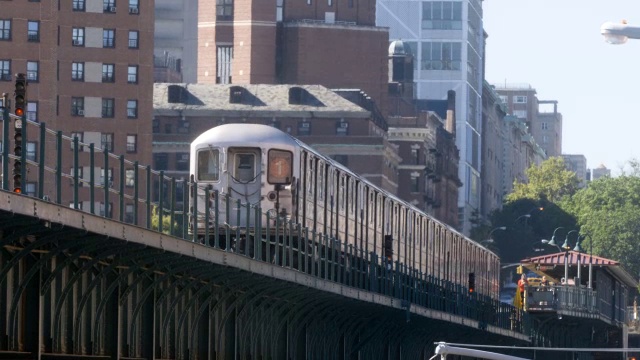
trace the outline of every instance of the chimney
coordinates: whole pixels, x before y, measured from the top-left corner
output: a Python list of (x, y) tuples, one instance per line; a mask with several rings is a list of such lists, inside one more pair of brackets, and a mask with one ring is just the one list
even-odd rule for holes
[(452, 90), (447, 91), (447, 112), (446, 116), (445, 129), (450, 133), (455, 136), (456, 130), (455, 107), (455, 99), (456, 93)]

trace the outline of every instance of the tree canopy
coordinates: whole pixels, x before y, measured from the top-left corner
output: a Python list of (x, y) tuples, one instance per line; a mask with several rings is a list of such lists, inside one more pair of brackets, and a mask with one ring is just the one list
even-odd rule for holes
[(506, 201), (510, 202), (526, 198), (536, 200), (550, 201), (554, 203), (558, 202), (567, 196), (571, 196), (577, 191), (579, 182), (577, 175), (573, 172), (567, 169), (564, 160), (560, 157), (552, 157), (542, 162), (539, 166), (532, 166), (525, 171), (528, 182), (514, 181), (514, 187), (512, 192), (506, 197)]
[(580, 230), (582, 250), (620, 262), (632, 274), (640, 274), (640, 191), (640, 161), (634, 159), (628, 162), (628, 170), (616, 178), (606, 177), (590, 182), (586, 188), (578, 189), (578, 180), (576, 174), (566, 169), (562, 158), (549, 158), (540, 165), (531, 167), (526, 172), (529, 183), (516, 182), (512, 193), (507, 196), (503, 208), (492, 213), (490, 217), (490, 224), (483, 224), (483, 228), (476, 232), (479, 237), (484, 236), (494, 227), (507, 226), (509, 231), (497, 231), (492, 234), (494, 248), (504, 262), (517, 262), (524, 258), (558, 251), (553, 247), (542, 245), (541, 240), (550, 238), (555, 228), (563, 227), (564, 234), (571, 230)]
[(592, 246), (593, 253), (601, 256), (619, 261), (633, 274), (638, 274), (640, 270), (640, 248), (637, 243), (640, 238), (640, 177), (636, 175), (624, 175), (614, 178), (605, 178), (594, 181), (586, 188), (579, 191), (562, 205), (576, 217), (582, 235), (589, 234), (582, 244), (585, 251), (590, 251)]

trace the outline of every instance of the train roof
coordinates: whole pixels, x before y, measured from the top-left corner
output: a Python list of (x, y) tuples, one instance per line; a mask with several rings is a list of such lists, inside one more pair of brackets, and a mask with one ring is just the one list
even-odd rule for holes
[(268, 144), (279, 143), (284, 143), (293, 146), (301, 146), (300, 142), (287, 133), (268, 125), (239, 123), (232, 123), (217, 126), (206, 131), (197, 137), (192, 143), (192, 147), (201, 144), (208, 144), (215, 141), (216, 144), (223, 145), (229, 145), (246, 142), (250, 138), (252, 143), (264, 143)]

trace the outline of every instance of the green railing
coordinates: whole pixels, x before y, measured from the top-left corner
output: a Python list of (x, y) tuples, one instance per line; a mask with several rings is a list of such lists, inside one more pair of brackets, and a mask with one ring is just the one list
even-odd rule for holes
[[(380, 255), (313, 231), (254, 204), (248, 204), (186, 179), (175, 179), (138, 162), (125, 160), (124, 156), (111, 153), (97, 146), (46, 128), (45, 124), (26, 121), (23, 127), (23, 151), (20, 157), (7, 152), (11, 129), (5, 113), (3, 132), (2, 174), (8, 174), (9, 164), (22, 157), (23, 169), (23, 196), (32, 196), (94, 214), (166, 233), (187, 241), (197, 242), (224, 251), (237, 253), (254, 259), (303, 272), (318, 278), (400, 299), (408, 317), (412, 306), (420, 306), (476, 320), (483, 329), (490, 325), (523, 333), (528, 330), (527, 314), (512, 306), (476, 293), (471, 294), (461, 285), (439, 279), (397, 261), (392, 262)], [(190, 211), (199, 207), (197, 195), (193, 204), (189, 204), (189, 193), (196, 190), (204, 194), (204, 204), (196, 219)], [(233, 227), (221, 219), (245, 219), (246, 223)], [(3, 176), (2, 189), (11, 191), (10, 182), (7, 176)], [(27, 142), (37, 143), (37, 155), (26, 147)]]

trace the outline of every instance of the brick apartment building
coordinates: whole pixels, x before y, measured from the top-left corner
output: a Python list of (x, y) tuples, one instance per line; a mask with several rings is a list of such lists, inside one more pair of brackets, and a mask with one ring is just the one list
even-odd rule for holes
[[(98, 0), (75, 0), (65, 1), (41, 0), (37, 1), (3, 1), (0, 10), (0, 92), (13, 93), (15, 73), (25, 73), (28, 80), (27, 102), (27, 119), (37, 122), (45, 122), (48, 128), (62, 131), (65, 137), (76, 136), (85, 143), (93, 143), (97, 149), (104, 148), (116, 154), (125, 154), (127, 159), (145, 164), (151, 163), (151, 153), (143, 150), (151, 148), (151, 131), (153, 76), (153, 36), (154, 22), (153, 1), (147, 0)], [(36, 127), (30, 126), (26, 140), (27, 158), (37, 161), (39, 142)], [(37, 187), (37, 171), (29, 171), (22, 191), (33, 196)], [(63, 156), (63, 173), (68, 174), (74, 158), (67, 142)], [(50, 145), (47, 139), (47, 166), (55, 166), (55, 138)], [(54, 199), (55, 182), (51, 176), (45, 182), (45, 194)], [(89, 163), (88, 147), (84, 147), (78, 162), (85, 171)], [(62, 186), (63, 203), (71, 202), (72, 190), (71, 186)], [(104, 171), (101, 167), (101, 157), (97, 155), (96, 174), (98, 180)], [(118, 186), (118, 178), (110, 168), (112, 186)], [(88, 199), (87, 188), (82, 188), (79, 195), (81, 199)], [(96, 196), (96, 212), (99, 207), (104, 211), (104, 204), (97, 204), (101, 198)], [(116, 210), (112, 215), (117, 218), (119, 214)]]
[[(178, 179), (189, 179), (189, 144), (201, 133), (213, 127), (227, 123), (256, 123), (274, 126), (294, 136), (325, 154), (346, 165), (376, 185), (392, 193), (397, 193), (397, 173), (399, 158), (396, 147), (387, 141), (386, 124), (366, 109), (320, 85), (250, 85), (198, 84), (162, 84), (155, 84), (154, 96), (153, 145), (153, 168)], [(158, 186), (154, 186), (155, 199), (158, 195)], [(351, 93), (343, 96), (356, 96)]]
[(197, 83), (239, 84), (318, 84), (330, 88), (343, 88), (360, 89), (373, 99), (380, 108), (382, 115), (386, 114), (388, 29), (375, 26), (375, 0), (319, 1), (303, 0), (286, 2), (282, 0), (212, 1), (201, 0), (198, 4), (198, 34)]

